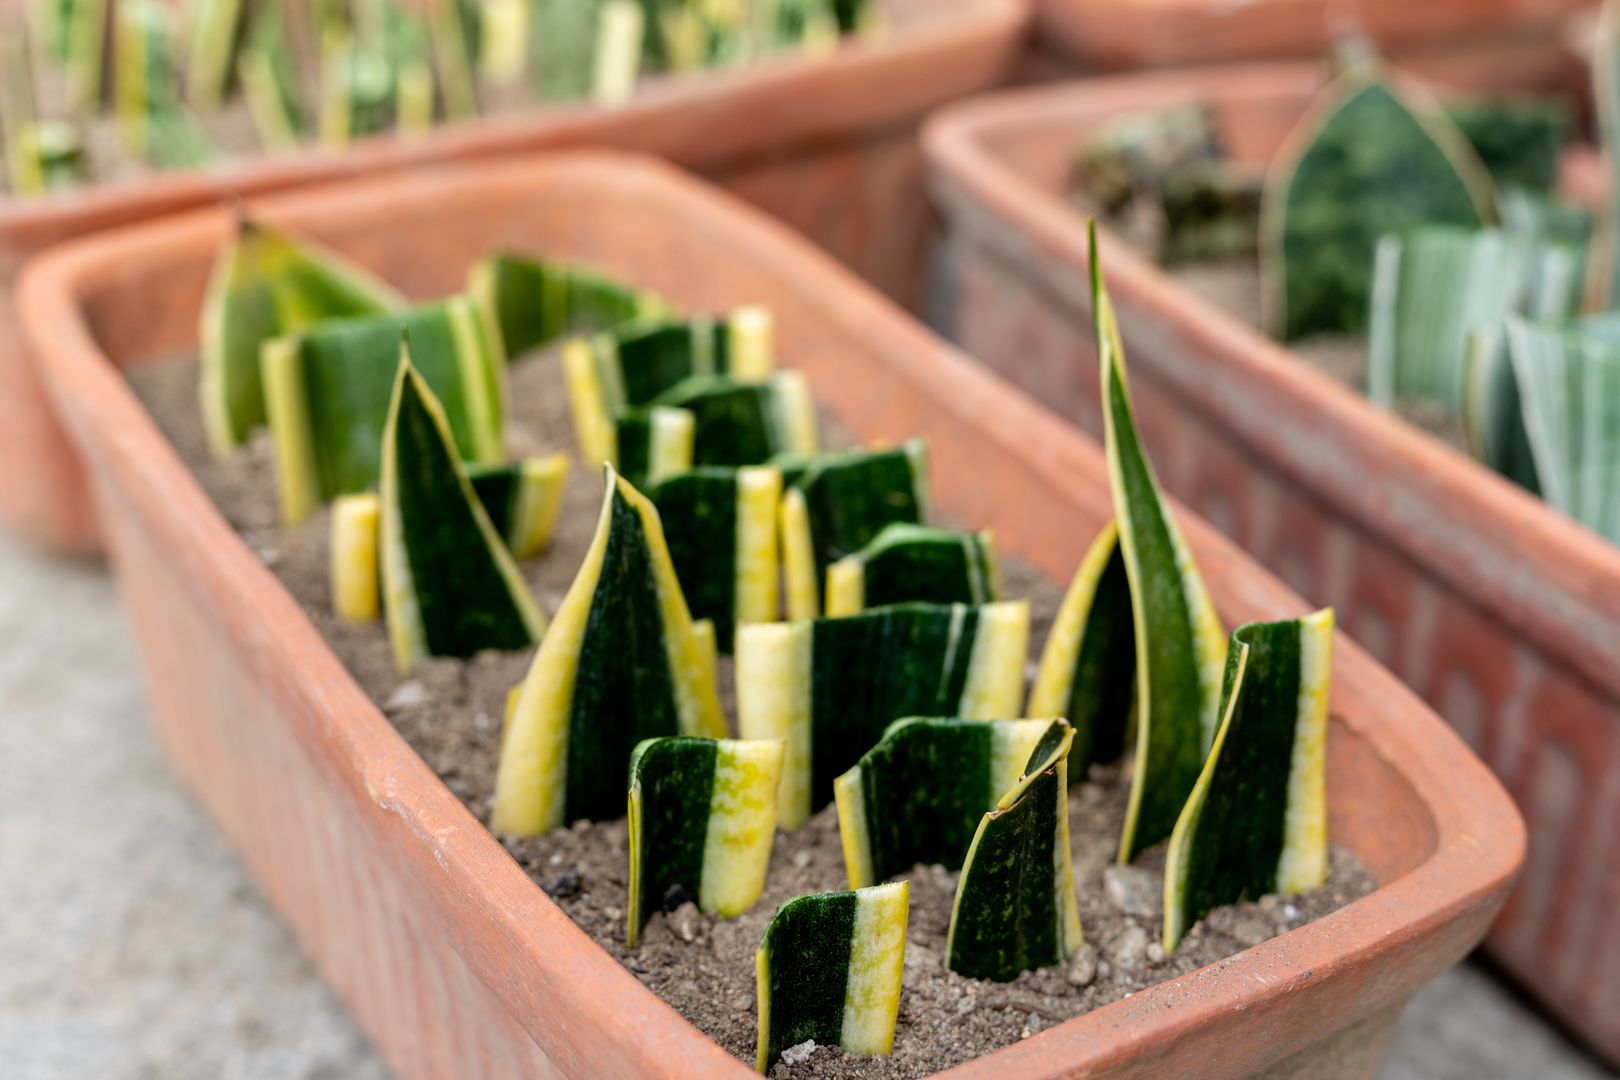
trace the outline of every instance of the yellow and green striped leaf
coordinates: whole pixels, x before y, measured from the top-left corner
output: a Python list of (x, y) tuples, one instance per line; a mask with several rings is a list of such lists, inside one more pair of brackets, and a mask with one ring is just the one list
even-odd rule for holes
[(657, 511), (633, 486), (605, 467), (605, 490), (595, 538), (575, 579), (547, 631), (524, 682), (502, 747), (491, 825), (495, 830), (532, 836), (578, 818), (614, 819), (624, 812), (624, 780), (632, 749), (644, 739), (678, 735), (718, 738), (726, 734), (717, 691), (712, 632), (693, 621), (678, 582)]
[(904, 881), (855, 891), (800, 896), (786, 902), (776, 912), (756, 953), (758, 1018), (757, 1070), (766, 1074), (785, 1050), (811, 1039), (820, 1045), (836, 1045), (853, 1054), (886, 1054), (892, 1051), (900, 996), (910, 887)]
[(1315, 888), (1326, 878), (1328, 840), (1325, 793), (1326, 730), (1332, 659), (1333, 615), (1329, 608), (1302, 619), (1245, 625), (1233, 632), (1224, 678), (1221, 726), (1203, 771), (1177, 822), (1169, 846), (1164, 883), (1164, 949), (1173, 952), (1189, 927), (1212, 908), (1276, 892), (1292, 894)]
[(630, 880), (629, 884), (628, 943), (633, 948), (648, 918), (657, 910), (672, 911), (683, 902), (694, 901), (702, 911), (733, 918), (754, 905), (763, 889), (775, 834), (776, 794), (783, 752), (782, 743), (664, 736), (638, 743), (630, 759), (629, 820)]
[(993, 602), (1001, 597), (992, 534), (988, 531), (968, 532), (904, 523), (895, 523), (885, 526), (867, 545), (829, 565), (826, 572), (825, 605), (827, 616), (851, 615), (866, 609), (911, 601), (980, 604)]

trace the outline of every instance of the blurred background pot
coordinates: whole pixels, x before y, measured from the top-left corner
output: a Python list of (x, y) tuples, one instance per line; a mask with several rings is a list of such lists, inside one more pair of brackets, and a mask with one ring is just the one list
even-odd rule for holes
[[(1620, 829), (1620, 562), (1620, 551), (1454, 449), (1372, 405), (1276, 342), (1193, 293), (1105, 228), (1100, 228), (1114, 301), (1131, 358), (1137, 414), (1163, 483), (1307, 596), (1338, 608), (1343, 627), (1431, 702), (1502, 777), (1529, 821), (1531, 841), (1524, 879), (1487, 942), (1492, 955), (1614, 1061), (1620, 1056)], [(1279, 64), (1131, 76), (991, 96), (940, 114), (925, 133), (931, 184), (946, 220), (945, 320), (964, 349), (1095, 434), (1100, 430), (1089, 305), (1085, 218), (1070, 202), (1071, 162), (1079, 143), (1119, 115), (1198, 102), (1213, 108), (1230, 154), (1249, 165), (1267, 162), (1324, 79), (1316, 65)], [(1573, 159), (1565, 183), (1590, 198), (1602, 181), (1590, 152)], [(1510, 90), (1481, 71), (1471, 85)]]
[(81, 472), (47, 402), (22, 344), (13, 295), (14, 276), (27, 257), (65, 239), (191, 207), (344, 177), (572, 145), (599, 145), (657, 153), (712, 178), (822, 243), (890, 295), (908, 301), (919, 286), (928, 215), (915, 133), (924, 115), (936, 105), (1004, 82), (1017, 63), (1027, 21), (1024, 0), (956, 0), (897, 4), (891, 25), (881, 37), (851, 40), (830, 56), (785, 58), (747, 68), (650, 80), (629, 105), (608, 109), (587, 105), (528, 109), (443, 128), (414, 138), (378, 137), (339, 151), (307, 150), (22, 201), (0, 199), (0, 459), (13, 464), (0, 472), (0, 521), (49, 547), (92, 552), (99, 544)]
[[(356, 685), (283, 587), (223, 520), (120, 378), (120, 370), (192, 348), (208, 268), (231, 226), (227, 212), (212, 209), (74, 242), (38, 259), (24, 275), (21, 303), (30, 340), (85, 463), (151, 681), (156, 721), (165, 748), (388, 1061), (403, 1076), (753, 1076), (651, 994), (559, 910), (409, 748)], [(1065, 581), (1112, 510), (1102, 450), (1056, 415), (944, 344), (791, 231), (666, 166), (595, 152), (361, 182), (254, 201), (262, 219), (314, 236), (422, 298), (458, 289), (468, 266), (496, 244), (586, 262), (698, 311), (761, 303), (773, 309), (780, 362), (805, 372), (822, 405), (861, 440), (928, 439), (939, 512), (995, 530), (998, 545)], [(1491, 924), (1523, 855), (1522, 822), (1496, 780), (1414, 695), (1342, 635), (1336, 646), (1328, 751), (1330, 835), (1366, 862), (1380, 888), (1333, 914), (1204, 969), (1071, 1020), (952, 1071), (956, 1078), (1076, 1076), (1372, 1076), (1394, 1018), (1415, 989), (1467, 953)], [(1217, 605), (1230, 623), (1300, 614), (1303, 602), (1210, 528), (1184, 513), (1184, 530)]]

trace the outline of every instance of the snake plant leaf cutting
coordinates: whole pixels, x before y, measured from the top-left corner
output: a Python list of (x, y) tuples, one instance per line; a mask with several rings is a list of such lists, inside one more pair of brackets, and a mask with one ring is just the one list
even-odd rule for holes
[(775, 914), (756, 953), (758, 1020), (757, 1070), (766, 1074), (786, 1049), (812, 1039), (819, 1045), (836, 1045), (853, 1054), (886, 1054), (892, 1051), (901, 989), (910, 884), (903, 881), (854, 891), (799, 896), (783, 904)]
[(640, 742), (631, 754), (628, 822), (630, 858), (628, 944), (633, 948), (647, 920), (657, 909), (671, 910), (685, 899), (695, 900), (700, 910), (730, 918), (741, 914), (757, 902), (764, 885), (775, 833), (776, 793), (783, 753), (782, 743), (665, 736)]
[(472, 305), (464, 296), (400, 312), (324, 322), (299, 333), (269, 341), (262, 348), (261, 365), (268, 417), (276, 448), (277, 476), (284, 520), (291, 525), (301, 520), (316, 506), (338, 495), (366, 490), (376, 484), (379, 471), (379, 449), (402, 335), (409, 341), (413, 367), (441, 402), (462, 459), (487, 465), (504, 459), (504, 409), (502, 376)]
[(1501, 229), (1471, 229), (1447, 226), (1419, 228), (1381, 238), (1376, 249), (1368, 334), (1368, 397), (1375, 403), (1390, 407), (1396, 399), (1431, 402), (1454, 414), (1461, 408), (1461, 386), (1466, 344), (1469, 332), (1516, 309), (1521, 291), (1521, 268), (1526, 256), (1511, 236)]
[(787, 484), (780, 511), (787, 613), (793, 619), (810, 619), (821, 613), (820, 587), (833, 563), (864, 548), (889, 524), (925, 524), (928, 514), (927, 456), (924, 441), (914, 438), (899, 448), (833, 453), (806, 459), (779, 460)]
[(862, 549), (831, 564), (826, 572), (826, 614), (830, 616), (853, 615), (865, 609), (910, 601), (983, 604), (998, 600), (1000, 591), (992, 537), (989, 531), (969, 532), (902, 523), (889, 524)]
[(1471, 333), (1465, 353), (1463, 400), (1460, 417), (1470, 453), (1489, 467), (1535, 494), (1540, 494), (1540, 485), (1524, 419), (1524, 409), (1508, 345), (1505, 326), (1495, 322)]
[[(1620, 98), (1620, 2), (1604, 0), (1600, 8), (1591, 56), (1592, 96), (1598, 139), (1609, 177), (1620, 175)], [(1620, 185), (1611, 180), (1606, 186), (1607, 200), (1602, 216), (1602, 230), (1596, 239), (1587, 307), (1593, 312), (1620, 309)]]
[(297, 65), (290, 46), (284, 8), (279, 5), (264, 5), (256, 10), (251, 19), (247, 39), (237, 61), (236, 76), (260, 140), (267, 150), (282, 151), (296, 148), (304, 137), (310, 122), (298, 91)]
[[(223, 249), (212, 272), (200, 319), (200, 399), (205, 428), (215, 453), (224, 453), (240, 445), (252, 430), (266, 423), (266, 408), (261, 377), (261, 348), (266, 341), (305, 329), (324, 320), (379, 314), (404, 308), (405, 299), (390, 286), (321, 246), (290, 236), (243, 216), (230, 243)], [(389, 357), (397, 353), (397, 331), (389, 345)]]
[(1264, 300), (1269, 331), (1286, 341), (1317, 333), (1356, 332), (1365, 327), (1376, 243), (1381, 236), (1423, 224), (1476, 228), (1493, 222), (1491, 181), (1468, 142), (1438, 109), (1413, 108), (1371, 63), (1359, 63), (1334, 80), (1321, 94), (1272, 165), (1262, 205), (1261, 245)]
[(646, 497), (605, 466), (606, 488), (594, 540), (528, 671), (502, 748), (491, 822), (495, 830), (532, 836), (579, 818), (614, 819), (624, 812), (626, 770), (633, 748), (644, 739), (680, 735), (716, 738), (726, 735), (717, 689), (712, 631), (694, 624), (676, 576), (657, 511)]
[(1522, 421), (1540, 492), (1549, 504), (1612, 540), (1620, 541), (1620, 315), (1612, 313), (1559, 323), (1510, 318), (1505, 323), (1505, 340), (1522, 412)]
[(981, 817), (959, 876), (947, 941), (946, 967), (966, 977), (1008, 982), (1023, 972), (1065, 962), (1082, 946), (1083, 936), (1071, 868), (1066, 763), (1075, 732), (1066, 725), (1053, 724), (1039, 741), (1017, 782), (999, 797), (993, 809)]
[(1119, 759), (1125, 751), (1136, 683), (1136, 632), (1131, 590), (1116, 522), (1110, 521), (1091, 544), (1065, 595), (1044, 647), (1025, 713), (1030, 716), (1060, 715), (1066, 717), (1076, 733), (1068, 761), (1068, 775), (1073, 784), (1085, 780), (1091, 763), (1109, 763)]
[(765, 465), (739, 468), (711, 467), (696, 469), (666, 479), (648, 493), (659, 512), (675, 571), (694, 618), (712, 621), (720, 648), (731, 653), (735, 626), (747, 623), (776, 621), (779, 617), (779, 567), (777, 521), (782, 482), (780, 471)]
[(1200, 771), (1215, 732), (1225, 642), (1217, 614), (1155, 476), (1137, 432), (1126, 381), (1123, 345), (1101, 271), (1093, 222), (1090, 237), (1091, 288), (1105, 425), (1105, 449), (1134, 622), (1136, 669), (1136, 749), (1129, 804), (1120, 842), (1120, 861), (1129, 862), (1141, 850), (1167, 837)]
[(1315, 888), (1326, 879), (1328, 845), (1325, 788), (1326, 733), (1334, 619), (1330, 608), (1300, 619), (1246, 625), (1233, 632), (1223, 682), (1221, 727), (1196, 786), (1179, 817), (1170, 842), (1165, 873), (1163, 947), (1173, 952), (1190, 926), (1214, 907), (1275, 892), (1292, 894)]
[(737, 630), (735, 671), (740, 733), (746, 739), (784, 739), (787, 749), (780, 789), (779, 822), (786, 828), (796, 828), (833, 798), (833, 782), (877, 742), (892, 720), (908, 716), (957, 716), (984, 719), (1017, 715), (1028, 636), (1029, 605), (1021, 601), (974, 606), (914, 603), (891, 606), (848, 617), (744, 625)]
[(765, 308), (741, 308), (722, 319), (702, 315), (680, 322), (660, 313), (642, 317), (589, 337), (568, 342), (564, 357), (575, 427), (583, 440), (610, 430), (614, 416), (629, 407), (649, 405), (693, 375), (727, 375), (741, 382), (762, 382), (774, 368), (771, 313)]
[(215, 108), (223, 100), (230, 85), (244, 16), (245, 0), (196, 0), (189, 11), (189, 56), (186, 73), (186, 89), (188, 100), (198, 108)]
[(646, 406), (619, 412), (613, 424), (613, 443), (603, 460), (639, 489), (650, 489), (669, 477), (688, 471), (693, 467), (697, 420), (692, 413), (684, 409), (664, 406)]
[(907, 718), (890, 724), (881, 740), (833, 783), (849, 887), (862, 888), (905, 873), (918, 864), (941, 864), (952, 870), (961, 867), (983, 815), (1020, 780), (1037, 747), (1053, 728), (1068, 728), (1063, 720), (974, 720), (958, 718)]
[(338, 617), (349, 622), (360, 623), (369, 622), (379, 617), (381, 610), (380, 582), (378, 560), (381, 507), (379, 497), (371, 492), (339, 497), (333, 502), (330, 528), (329, 569), (333, 610)]
[(814, 406), (802, 373), (783, 370), (760, 382), (744, 382), (728, 376), (692, 376), (655, 398), (652, 405), (679, 408), (692, 414), (695, 424), (693, 459), (695, 465), (737, 466), (763, 464), (779, 456), (809, 456), (820, 450)]
[(1555, 97), (1526, 97), (1502, 100), (1471, 97), (1446, 104), (1446, 115), (1469, 143), (1499, 189), (1512, 189), (1545, 197), (1556, 183), (1560, 153), (1572, 120), (1568, 106)]
[(494, 465), (469, 464), (464, 469), (493, 526), (514, 556), (521, 560), (533, 557), (548, 547), (560, 511), (568, 474), (569, 458), (564, 452)]
[(35, 5), (43, 53), (48, 62), (66, 75), (69, 107), (77, 114), (97, 108), (102, 95), (103, 59), (108, 10), (107, 0), (46, 0)]
[(468, 657), (483, 649), (520, 649), (533, 644), (546, 629), (546, 622), (505, 543), (496, 531), (464, 472), (442, 405), (411, 363), (408, 345), (403, 351), (382, 439), (379, 536), (384, 597), (389, 635), (398, 669), (406, 675), (417, 661), (429, 656)]
[(468, 290), (491, 331), (490, 338), (500, 343), (504, 357), (510, 360), (570, 334), (600, 332), (627, 322), (661, 316), (668, 306), (654, 294), (614, 282), (586, 268), (541, 260), (510, 253), (497, 253), (484, 258), (469, 271)]

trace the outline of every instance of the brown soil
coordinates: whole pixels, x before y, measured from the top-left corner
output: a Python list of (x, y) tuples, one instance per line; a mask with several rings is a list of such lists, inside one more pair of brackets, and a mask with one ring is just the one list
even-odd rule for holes
[[(937, 866), (914, 869), (902, 997), (893, 1056), (861, 1059), (824, 1046), (776, 1066), (774, 1077), (917, 1077), (949, 1068), (1172, 976), (1192, 971), (1329, 912), (1377, 885), (1353, 854), (1334, 848), (1327, 885), (1299, 898), (1273, 897), (1220, 909), (1195, 926), (1171, 958), (1158, 951), (1158, 852), (1148, 852), (1131, 868), (1110, 865), (1128, 794), (1127, 772), (1121, 767), (1100, 767), (1070, 797), (1074, 874), (1087, 944), (1072, 963), (999, 984), (963, 978), (944, 969), (943, 958), (956, 875)], [(228, 519), (265, 563), (277, 573), (359, 682), (417, 752), (481, 820), (487, 820), (497, 763), (499, 729), (505, 695), (525, 674), (530, 653), (487, 653), (469, 661), (437, 660), (421, 664), (408, 681), (396, 676), (383, 625), (344, 625), (329, 614), (324, 514), (291, 531), (278, 528), (270, 448), (263, 438), (227, 461), (208, 458), (196, 403), (196, 366), (187, 359), (138, 369), (130, 375), (134, 388)], [(732, 921), (702, 915), (690, 904), (652, 920), (633, 954), (624, 947), (628, 871), (626, 823), (579, 823), (539, 838), (501, 838), (528, 875), (621, 964), (727, 1050), (752, 1064), (757, 1035), (753, 953), (776, 906), (795, 895), (846, 888), (835, 814), (828, 806), (799, 831), (778, 834), (764, 896), (751, 911)], [(511, 442), (516, 453), (573, 448), (566, 398), (555, 358), (542, 354), (513, 368)], [(601, 486), (592, 472), (575, 467), (553, 547), (524, 568), (546, 610), (555, 610), (590, 540)], [(1017, 558), (1002, 558), (1007, 593), (1032, 600), (1032, 643), (1042, 643), (1063, 590)], [(728, 713), (732, 712), (729, 659), (722, 657), (721, 684)], [(823, 438), (834, 446), (851, 441), (824, 420)]]

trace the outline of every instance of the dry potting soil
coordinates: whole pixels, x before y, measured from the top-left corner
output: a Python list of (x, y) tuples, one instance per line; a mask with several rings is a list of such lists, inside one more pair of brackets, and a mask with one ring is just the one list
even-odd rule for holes
[[(892, 1057), (857, 1057), (829, 1047), (799, 1048), (772, 1070), (779, 1077), (907, 1078), (925, 1076), (979, 1056), (1166, 979), (1196, 970), (1330, 912), (1371, 891), (1377, 883), (1352, 854), (1335, 846), (1325, 886), (1296, 898), (1269, 897), (1216, 910), (1192, 928), (1175, 954), (1166, 958), (1158, 946), (1162, 849), (1148, 851), (1130, 868), (1112, 865), (1128, 797), (1128, 766), (1104, 766), (1070, 793), (1073, 866), (1086, 944), (1069, 965), (1025, 974), (1006, 984), (964, 978), (945, 969), (943, 958), (957, 875), (938, 866), (919, 866), (910, 874), (911, 898), (901, 1002)], [(494, 786), (505, 697), (526, 673), (532, 651), (423, 662), (407, 680), (397, 676), (384, 624), (352, 625), (331, 615), (327, 571), (327, 515), (321, 512), (292, 530), (280, 527), (271, 448), (265, 433), (226, 460), (209, 456), (197, 404), (197, 365), (184, 358), (131, 371), (133, 388), (233, 527), (286, 586), (356, 679), (409, 743), (479, 819), (487, 823)], [(778, 833), (761, 901), (739, 918), (725, 921), (702, 914), (691, 903), (653, 918), (634, 952), (624, 948), (628, 866), (626, 822), (579, 822), (538, 838), (500, 838), (528, 875), (613, 957), (702, 1031), (744, 1062), (753, 1063), (757, 1031), (754, 952), (776, 907), (795, 895), (847, 888), (834, 809), (829, 805), (799, 831)], [(515, 455), (576, 449), (565, 389), (555, 353), (539, 353), (512, 367), (509, 443)], [(544, 609), (555, 612), (590, 542), (601, 497), (601, 477), (575, 461), (552, 546), (523, 568)], [(1025, 562), (1002, 554), (1006, 596), (1030, 599), (1032, 645), (1042, 644), (1064, 590)], [(720, 681), (726, 713), (734, 716), (730, 658), (721, 657)], [(851, 446), (851, 439), (824, 416), (824, 443)]]

